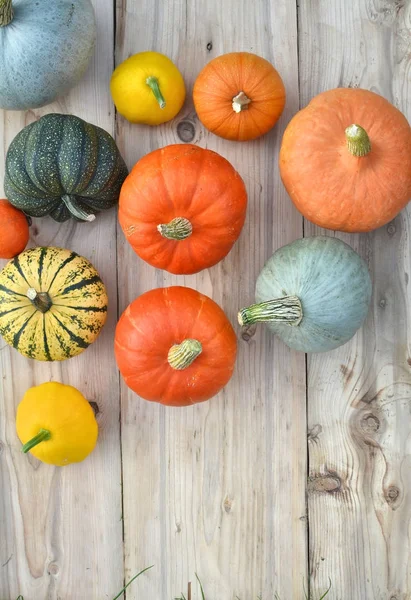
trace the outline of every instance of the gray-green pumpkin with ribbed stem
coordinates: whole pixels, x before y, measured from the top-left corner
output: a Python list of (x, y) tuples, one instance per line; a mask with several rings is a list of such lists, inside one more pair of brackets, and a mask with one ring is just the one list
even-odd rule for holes
[(79, 221), (92, 221), (99, 211), (111, 208), (117, 203), (121, 187), (129, 172), (113, 138), (108, 132), (73, 115), (50, 114), (27, 126), (14, 138), (7, 152), (4, 187), (6, 195), (11, 204), (33, 217), (49, 215), (59, 223), (72, 218)]
[(298, 240), (277, 250), (264, 266), (257, 280), (255, 296), (257, 303), (241, 310), (238, 316), (241, 326), (256, 323), (265, 323), (272, 333), (278, 335), (290, 348), (309, 353), (325, 352), (337, 348), (352, 338), (367, 317), (372, 291), (371, 279), (366, 263), (349, 245), (336, 238), (321, 236), (314, 236)]
[(50, 103), (64, 94), (79, 81), (86, 71), (94, 50), (96, 35), (96, 27), (93, 7), (90, 0), (0, 0), (0, 108), (11, 110), (25, 110), (42, 106)]

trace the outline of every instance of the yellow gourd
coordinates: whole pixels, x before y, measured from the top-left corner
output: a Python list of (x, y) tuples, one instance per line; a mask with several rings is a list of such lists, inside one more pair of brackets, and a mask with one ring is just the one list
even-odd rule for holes
[(172, 61), (165, 55), (155, 52), (142, 52), (129, 57), (116, 68), (112, 76), (110, 86), (113, 101), (118, 112), (131, 122), (152, 125), (158, 125), (174, 118), (183, 106), (186, 92), (183, 77)]
[(25, 394), (17, 409), (16, 424), (17, 435), (23, 444), (22, 450), (26, 453), (30, 451), (34, 456), (43, 462), (58, 466), (63, 466), (84, 460), (93, 450), (96, 444), (98, 435), (98, 427), (92, 407), (83, 395), (74, 387), (55, 382), (47, 382), (35, 387), (30, 388)]

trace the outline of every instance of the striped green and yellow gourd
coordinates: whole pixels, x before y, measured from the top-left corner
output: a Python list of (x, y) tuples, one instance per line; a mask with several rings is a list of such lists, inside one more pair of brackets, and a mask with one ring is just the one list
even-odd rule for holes
[(60, 361), (80, 354), (96, 339), (106, 321), (108, 300), (105, 286), (93, 265), (85, 258), (69, 250), (53, 247), (37, 247), (25, 251), (9, 262), (0, 273), (0, 333), (5, 341), (26, 357), (43, 361)]

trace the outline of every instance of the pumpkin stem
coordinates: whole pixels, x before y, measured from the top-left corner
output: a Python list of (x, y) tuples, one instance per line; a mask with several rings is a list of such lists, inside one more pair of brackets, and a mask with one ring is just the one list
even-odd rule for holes
[(12, 4), (12, 0), (0, 0), (0, 27), (4, 27), (10, 24), (13, 19), (14, 14), (13, 11)]
[(348, 149), (351, 154), (357, 157), (361, 157), (367, 155), (371, 150), (371, 145), (369, 137), (367, 133), (360, 125), (353, 124), (346, 128), (345, 133), (346, 136)]
[(48, 430), (44, 429), (40, 429), (39, 433), (23, 445), (22, 450), (23, 454), (28, 452), (34, 447), (40, 443), (49, 440), (51, 437), (51, 432)]
[(166, 105), (166, 102), (161, 92), (158, 79), (155, 77), (151, 76), (146, 79), (146, 83), (151, 89), (161, 109), (164, 109)]
[(51, 298), (47, 292), (38, 292), (33, 288), (29, 288), (26, 294), (28, 298), (32, 303), (36, 309), (43, 313), (45, 313), (51, 308), (52, 304)]
[(293, 326), (297, 326), (301, 323), (303, 316), (301, 301), (297, 296), (287, 296), (262, 303), (252, 305), (246, 308), (241, 309), (238, 314), (238, 321), (241, 326), (262, 322), (281, 322)]
[(202, 352), (202, 344), (198, 340), (192, 339), (186, 339), (180, 344), (173, 345), (168, 352), (168, 362), (171, 367), (176, 370), (183, 370), (190, 366), (194, 361)]
[(234, 111), (234, 112), (239, 113), (244, 110), (248, 109), (248, 105), (251, 103), (251, 99), (249, 99), (243, 91), (241, 91), (233, 98), (232, 103), (232, 107)]
[(187, 219), (183, 217), (175, 217), (170, 223), (166, 224), (161, 224), (157, 226), (157, 228), (161, 235), (166, 238), (172, 240), (183, 240), (190, 236), (192, 233), (193, 228), (191, 222)]
[(64, 195), (62, 199), (64, 203), (72, 215), (78, 219), (84, 221), (91, 222), (95, 220), (95, 215), (87, 213), (86, 211), (79, 207), (74, 196)]

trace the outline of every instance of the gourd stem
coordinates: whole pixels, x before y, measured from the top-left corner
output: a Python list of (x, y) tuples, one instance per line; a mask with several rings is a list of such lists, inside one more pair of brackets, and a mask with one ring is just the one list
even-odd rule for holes
[(13, 19), (14, 14), (13, 11), (12, 4), (12, 0), (0, 0), (0, 27), (4, 27), (10, 24)]
[(244, 110), (248, 109), (250, 102), (251, 104), (251, 99), (249, 99), (243, 91), (241, 91), (233, 98), (232, 103), (232, 107), (234, 111), (234, 112), (239, 113)]
[(167, 224), (161, 224), (157, 226), (157, 228), (161, 235), (166, 238), (172, 240), (181, 240), (185, 239), (191, 235), (193, 230), (191, 222), (187, 219), (183, 217), (176, 217), (171, 221)]
[(369, 137), (367, 133), (360, 125), (353, 124), (346, 128), (345, 133), (347, 141), (347, 145), (349, 152), (353, 155), (357, 157), (362, 157), (368, 154), (371, 150), (371, 143)]
[(90, 214), (85, 211), (79, 207), (74, 197), (67, 195), (63, 195), (62, 199), (64, 203), (72, 215), (78, 219), (83, 221), (92, 222), (96, 218), (94, 214)]
[(252, 305), (239, 311), (238, 316), (238, 321), (241, 326), (263, 322), (281, 322), (293, 326), (297, 326), (301, 323), (303, 316), (302, 306), (299, 298), (295, 296), (288, 296), (261, 303)]
[(28, 452), (34, 447), (40, 443), (48, 440), (51, 438), (51, 434), (49, 430), (44, 429), (40, 429), (39, 433), (26, 443), (23, 445), (22, 450), (23, 454)]
[(47, 292), (38, 292), (33, 288), (29, 288), (26, 294), (28, 298), (32, 303), (36, 309), (43, 313), (45, 313), (51, 308), (52, 304), (52, 300)]
[(155, 77), (151, 76), (146, 79), (146, 83), (151, 89), (161, 109), (164, 109), (166, 105), (166, 102), (161, 92), (158, 79)]
[(168, 353), (168, 362), (171, 367), (176, 370), (183, 370), (190, 366), (194, 361), (202, 352), (202, 344), (198, 340), (192, 339), (185, 339), (182, 343), (174, 345), (171, 347)]

